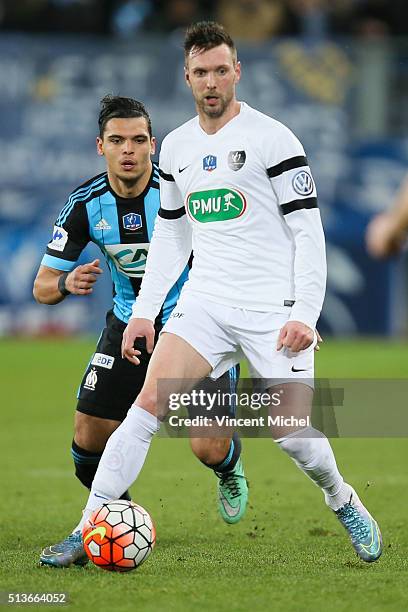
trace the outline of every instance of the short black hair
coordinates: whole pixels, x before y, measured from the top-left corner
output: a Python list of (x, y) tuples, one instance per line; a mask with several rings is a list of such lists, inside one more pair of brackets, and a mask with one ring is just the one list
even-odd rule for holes
[(114, 118), (133, 118), (144, 117), (146, 120), (150, 137), (152, 137), (152, 128), (150, 116), (142, 103), (132, 98), (111, 95), (107, 95), (100, 101), (100, 111), (98, 121), (100, 138), (102, 138), (108, 121)]
[(214, 21), (202, 21), (188, 26), (185, 37), (184, 46), (185, 59), (187, 60), (189, 54), (194, 47), (200, 50), (209, 50), (225, 43), (230, 49), (236, 59), (236, 47), (234, 42), (231, 37), (222, 25)]

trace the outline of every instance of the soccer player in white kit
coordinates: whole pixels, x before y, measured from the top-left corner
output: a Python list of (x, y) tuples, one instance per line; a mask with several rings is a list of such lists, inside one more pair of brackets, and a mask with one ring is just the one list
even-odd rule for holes
[(97, 471), (80, 527), (103, 500), (116, 498), (133, 483), (142, 468), (151, 440), (167, 410), (166, 398), (157, 393), (157, 382), (164, 378), (173, 380), (172, 391), (185, 392), (197, 381), (207, 376), (216, 378), (244, 356), (248, 359), (252, 375), (267, 382), (271, 392), (283, 389), (282, 402), (271, 410), (274, 416), (293, 416), (289, 424), (271, 426), (272, 437), (324, 493), (325, 500), (346, 529), (360, 558), (368, 562), (378, 559), (382, 551), (380, 530), (352, 487), (342, 480), (328, 439), (312, 427), (299, 426), (296, 421), (310, 416), (313, 392), (315, 329), (324, 298), (326, 274), (325, 245), (314, 183), (302, 145), (287, 127), (236, 99), (235, 89), (242, 73), (233, 41), (223, 27), (213, 22), (200, 22), (187, 29), (185, 44), (185, 77), (194, 97), (198, 115), (168, 135), (163, 142), (160, 156), (161, 204), (149, 252), (144, 280), (122, 343), (123, 356), (138, 364), (138, 351), (133, 348), (135, 338), (145, 336), (148, 348), (152, 348), (154, 333), (153, 322), (166, 294), (184, 267), (192, 249), (194, 253), (192, 270), (172, 315), (164, 328), (151, 359), (143, 388), (124, 421), (109, 439)]

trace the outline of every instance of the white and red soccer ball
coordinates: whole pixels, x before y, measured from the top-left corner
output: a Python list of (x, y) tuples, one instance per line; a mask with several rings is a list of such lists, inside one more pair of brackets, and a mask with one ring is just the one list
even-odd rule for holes
[(142, 507), (130, 501), (122, 500), (115, 500), (105, 503), (91, 514), (84, 526), (82, 532), (85, 552), (93, 563), (99, 567), (108, 571), (127, 572), (135, 569), (143, 563), (151, 553), (155, 543), (155, 528), (149, 513)]

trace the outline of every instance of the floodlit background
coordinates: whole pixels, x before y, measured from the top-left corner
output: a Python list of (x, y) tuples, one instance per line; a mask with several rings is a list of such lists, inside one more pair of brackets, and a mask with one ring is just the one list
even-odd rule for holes
[[(392, 205), (394, 195), (408, 167), (407, 113), (408, 77), (408, 4), (402, 0), (225, 0), (217, 1), (173, 0), (0, 0), (0, 335), (96, 332), (109, 305), (111, 290), (107, 273), (92, 298), (70, 298), (56, 308), (36, 305), (31, 294), (33, 280), (56, 217), (71, 190), (105, 167), (95, 153), (99, 101), (107, 92), (135, 97), (147, 104), (159, 145), (165, 134), (195, 114), (192, 100), (183, 80), (182, 39), (186, 24), (204, 17), (222, 21), (235, 39), (243, 69), (239, 98), (292, 127), (305, 146), (318, 187), (328, 246), (329, 280), (324, 310), (319, 326), (323, 334), (336, 336), (379, 335), (403, 336), (407, 327), (404, 259), (376, 262), (366, 254), (363, 231), (372, 215)], [(97, 252), (87, 249), (81, 262)]]

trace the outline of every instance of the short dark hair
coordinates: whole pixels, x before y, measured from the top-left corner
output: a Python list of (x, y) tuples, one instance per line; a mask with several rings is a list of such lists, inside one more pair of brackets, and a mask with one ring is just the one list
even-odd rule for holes
[(98, 121), (100, 138), (102, 138), (108, 121), (114, 118), (133, 118), (144, 117), (146, 120), (150, 137), (152, 137), (152, 128), (150, 116), (142, 103), (132, 98), (111, 95), (107, 95), (100, 101), (100, 111)]
[(185, 59), (187, 60), (189, 54), (194, 47), (200, 50), (209, 50), (225, 43), (230, 49), (236, 59), (236, 49), (235, 44), (231, 37), (222, 25), (213, 21), (203, 21), (190, 25), (187, 29), (185, 37), (184, 46)]

